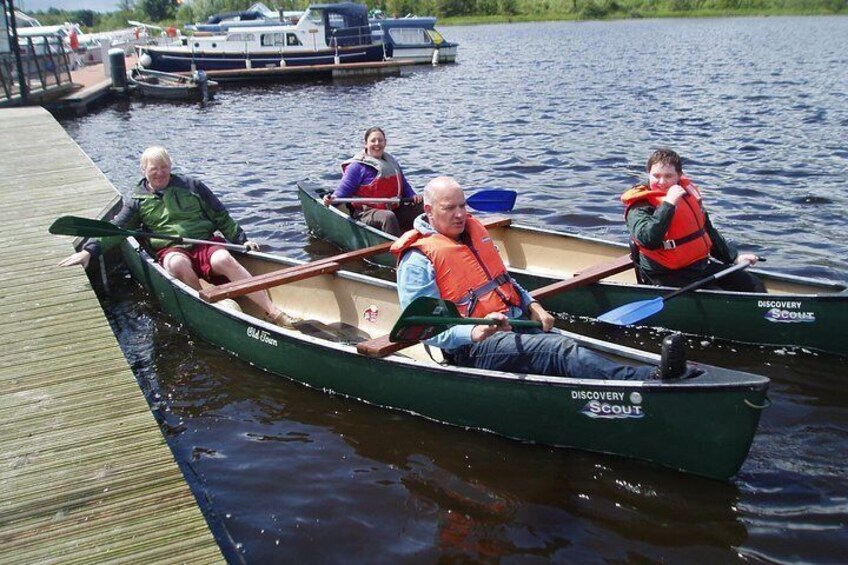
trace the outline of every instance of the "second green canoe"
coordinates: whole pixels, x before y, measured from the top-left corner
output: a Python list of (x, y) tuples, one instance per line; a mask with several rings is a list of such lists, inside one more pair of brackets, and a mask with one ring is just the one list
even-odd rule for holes
[[(759, 270), (754, 270), (767, 286), (767, 293), (748, 293), (707, 290), (697, 290), (668, 301), (662, 311), (642, 324), (743, 343), (777, 346), (794, 346), (840, 355), (848, 355), (848, 341), (839, 336), (848, 323), (848, 288), (843, 284)], [(627, 246), (593, 238), (513, 224), (489, 229), (513, 278), (529, 290), (537, 289), (628, 254)], [(556, 294), (541, 301), (548, 310), (593, 318), (623, 304), (656, 298), (674, 289), (636, 284), (635, 272), (631, 269), (596, 284)], [(313, 234), (346, 250), (353, 250), (391, 241), (393, 237), (351, 218), (346, 206), (325, 207), (320, 199), (324, 192), (319, 186), (301, 182), (298, 186), (299, 197), (307, 224)], [(394, 267), (394, 257), (385, 254), (372, 258), (375, 263)]]

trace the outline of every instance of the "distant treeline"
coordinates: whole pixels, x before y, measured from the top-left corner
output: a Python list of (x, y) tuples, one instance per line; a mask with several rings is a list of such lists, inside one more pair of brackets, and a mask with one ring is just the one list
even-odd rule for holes
[[(382, 10), (387, 16), (433, 15), (453, 23), (477, 21), (488, 21), (629, 18), (701, 15), (806, 14), (848, 14), (848, 0), (368, 0), (364, 2), (370, 8)], [(211, 14), (246, 10), (256, 0), (196, 0), (180, 3), (176, 0), (119, 0), (119, 11), (104, 14), (87, 10), (64, 11), (53, 8), (45, 12), (31, 13), (45, 25), (60, 24), (66, 21), (82, 24), (88, 32), (126, 27), (128, 19), (177, 26), (204, 20)], [(282, 0), (279, 8), (287, 10), (304, 10), (311, 2), (307, 0)]]

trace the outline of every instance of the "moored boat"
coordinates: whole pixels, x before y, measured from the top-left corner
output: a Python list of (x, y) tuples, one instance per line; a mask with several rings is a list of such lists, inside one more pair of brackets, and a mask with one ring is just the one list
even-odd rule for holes
[(381, 40), (384, 44), (387, 58), (412, 60), (416, 63), (454, 63), (457, 57), (458, 43), (447, 41), (435, 28), (436, 17), (407, 17), (405, 18), (384, 18), (371, 20), (372, 32), (377, 40)]
[(190, 100), (203, 101), (212, 99), (218, 88), (218, 82), (208, 80), (203, 71), (198, 71), (188, 76), (136, 68), (132, 69), (129, 75), (129, 81), (135, 92), (142, 96), (147, 97), (166, 100)]
[[(651, 461), (664, 466), (712, 478), (726, 479), (737, 473), (747, 455), (767, 398), (768, 378), (699, 364), (700, 375), (674, 381), (610, 381), (495, 372), (442, 365), (431, 359), (421, 345), (410, 346), (382, 358), (362, 354), (374, 340), (387, 335), (400, 314), (394, 283), (340, 271), (332, 258), (279, 275), (278, 271), (296, 262), (262, 253), (238, 254), (238, 258), (253, 275), (287, 283), (269, 288), (272, 299), (286, 312), (303, 320), (290, 330), (261, 321), (250, 302), (240, 300), (241, 312), (204, 299), (235, 295), (234, 286), (245, 292), (245, 280), (198, 292), (170, 276), (130, 238), (122, 244), (123, 255), (134, 277), (145, 286), (172, 318), (188, 327), (193, 334), (263, 369), (325, 391), (353, 397), (375, 405), (401, 410), (440, 422), (552, 446), (576, 448)], [(656, 365), (660, 356), (570, 334), (583, 345), (623, 363)]]
[(197, 33), (183, 39), (181, 45), (163, 46), (138, 46), (140, 64), (146, 68), (168, 72), (206, 71), (275, 68), (290, 66), (304, 66), (383, 61), (384, 49), (382, 43), (373, 40), (365, 6), (352, 3), (312, 4), (295, 25), (269, 25), (234, 27), (215, 33)]
[[(839, 355), (848, 355), (848, 344), (840, 332), (848, 322), (848, 288), (844, 284), (753, 269), (766, 285), (767, 293), (744, 293), (702, 289), (687, 293), (667, 302), (661, 312), (645, 320), (642, 324), (749, 344), (802, 347)], [(510, 223), (490, 230), (505, 262), (516, 280), (530, 291), (596, 267), (612, 266), (629, 254), (628, 246), (593, 238)], [(555, 294), (541, 300), (548, 310), (593, 318), (624, 304), (653, 299), (675, 289), (637, 284), (634, 269), (617, 272), (611, 269), (608, 277), (598, 283)], [(361, 248), (393, 240), (392, 236), (351, 219), (346, 206), (324, 207), (320, 199), (324, 191), (316, 185), (302, 182), (297, 187), (307, 226), (317, 236), (328, 240), (345, 250)], [(394, 258), (385, 254), (372, 258), (375, 263), (394, 267)]]

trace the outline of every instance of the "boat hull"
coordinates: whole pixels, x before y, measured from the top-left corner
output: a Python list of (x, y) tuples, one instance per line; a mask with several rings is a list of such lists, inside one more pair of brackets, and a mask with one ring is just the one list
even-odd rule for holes
[(180, 101), (200, 101), (213, 99), (218, 87), (218, 83), (214, 81), (207, 81), (205, 94), (201, 85), (187, 77), (176, 75), (170, 78), (163, 73), (152, 74), (148, 72), (144, 72), (134, 68), (129, 76), (129, 82), (141, 96), (163, 100)]
[[(848, 341), (842, 337), (842, 329), (848, 325), (848, 292), (845, 285), (756, 270), (770, 291), (766, 293), (745, 293), (705, 290), (690, 292), (665, 302), (661, 312), (645, 320), (642, 325), (677, 330), (685, 333), (750, 344), (800, 347), (844, 356), (848, 355)], [(626, 254), (628, 250), (626, 246), (575, 235), (515, 225), (490, 230), (513, 277), (529, 291), (570, 277), (581, 270)], [(675, 290), (671, 288), (635, 284), (635, 274), (631, 271), (593, 285), (560, 293), (541, 300), (548, 310), (592, 318), (627, 303), (655, 298)], [(391, 236), (354, 220), (338, 209), (323, 207), (315, 187), (300, 183), (299, 196), (306, 222), (312, 233), (334, 243), (346, 251), (393, 240)], [(374, 263), (394, 267), (395, 261), (390, 254), (373, 257)]]
[[(193, 51), (189, 48), (180, 46), (170, 47), (139, 47), (140, 58), (147, 56), (149, 60), (145, 59), (145, 68), (166, 72), (191, 72), (195, 70), (214, 71), (310, 66), (334, 64), (337, 53), (340, 63), (378, 62), (383, 60), (383, 48), (382, 43), (362, 46), (338, 48), (338, 53), (334, 49), (310, 51), (284, 52), (247, 53), (243, 51), (223, 52)], [(281, 65), (283, 59), (285, 64)]]
[[(440, 422), (546, 445), (574, 448), (641, 459), (686, 472), (724, 480), (737, 473), (747, 455), (767, 398), (768, 378), (711, 367), (701, 376), (677, 382), (645, 381), (602, 381), (501, 373), (441, 366), (422, 353), (375, 358), (359, 355), (352, 343), (321, 339), (308, 334), (274, 327), (246, 314), (233, 312), (201, 300), (196, 292), (165, 274), (131, 239), (122, 244), (123, 255), (133, 275), (161, 305), (164, 311), (199, 337), (263, 369), (324, 391), (348, 396), (379, 406), (401, 410)], [(347, 273), (335, 273), (292, 283), (273, 296), (287, 311), (304, 318), (347, 321), (348, 327), (357, 324), (359, 338), (385, 334), (399, 311), (393, 283)], [(627, 358), (631, 363), (656, 362), (657, 356), (598, 342), (593, 346)], [(244, 263), (253, 273), (266, 272), (287, 265), (280, 260), (257, 254)], [(366, 307), (373, 312), (385, 310), (386, 317), (374, 316), (372, 332), (359, 313)]]

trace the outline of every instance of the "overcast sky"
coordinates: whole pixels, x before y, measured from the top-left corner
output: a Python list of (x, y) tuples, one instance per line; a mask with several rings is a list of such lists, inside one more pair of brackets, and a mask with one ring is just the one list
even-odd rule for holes
[(111, 12), (117, 10), (117, 0), (13, 0), (14, 4), (17, 9), (26, 13), (37, 11), (46, 11), (52, 7), (65, 10), (74, 10), (87, 9), (99, 12)]

